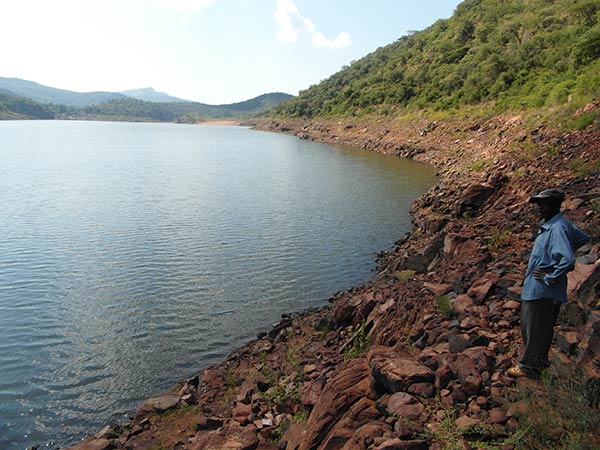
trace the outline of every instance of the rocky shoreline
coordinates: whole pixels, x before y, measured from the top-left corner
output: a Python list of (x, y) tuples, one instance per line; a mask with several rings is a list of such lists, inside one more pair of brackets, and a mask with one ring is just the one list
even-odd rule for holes
[[(306, 139), (357, 147), (429, 162), (439, 169), (440, 181), (411, 206), (415, 231), (379, 257), (379, 272), (373, 281), (332, 298), (328, 307), (284, 318), (269, 331), (230, 355), (225, 361), (182, 383), (176, 390), (145, 402), (126, 426), (108, 426), (72, 449), (233, 449), (244, 450), (421, 449), (460, 448), (469, 448), (474, 439), (505, 449), (516, 448), (516, 434), (533, 406), (519, 394), (541, 390), (539, 381), (510, 379), (504, 372), (519, 354), (520, 340), (518, 326), (520, 285), (538, 218), (526, 200), (532, 191), (557, 185), (566, 191), (565, 214), (593, 236), (593, 242), (578, 252), (578, 265), (570, 277), (571, 302), (561, 313), (552, 354), (552, 375), (560, 378), (577, 366), (583, 384), (597, 395), (600, 376), (600, 306), (598, 299), (600, 272), (600, 131), (592, 126), (577, 132), (560, 133), (542, 126), (529, 130), (519, 116), (501, 116), (480, 122), (380, 121), (265, 121), (254, 124), (258, 129), (290, 133)], [(598, 432), (586, 435), (590, 443), (600, 446)]]

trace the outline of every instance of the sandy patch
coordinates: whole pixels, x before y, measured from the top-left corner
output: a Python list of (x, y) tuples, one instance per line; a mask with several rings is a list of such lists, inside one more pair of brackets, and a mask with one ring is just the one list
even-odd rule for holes
[(240, 122), (233, 120), (208, 120), (206, 121), (198, 122), (199, 125), (208, 125), (227, 126), (236, 126), (240, 124)]

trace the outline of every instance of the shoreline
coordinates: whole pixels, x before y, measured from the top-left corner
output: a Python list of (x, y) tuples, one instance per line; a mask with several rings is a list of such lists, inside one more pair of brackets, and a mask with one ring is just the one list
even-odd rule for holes
[[(540, 152), (558, 144), (560, 149), (549, 162), (516, 154), (511, 144), (533, 140), (531, 131), (523, 128), (520, 116), (502, 116), (480, 123), (438, 123), (425, 121), (395, 128), (389, 122), (359, 122), (263, 121), (254, 125), (259, 129), (295, 134), (301, 138), (362, 148), (430, 163), (440, 170), (438, 183), (411, 205), (414, 230), (391, 250), (380, 254), (378, 272), (373, 280), (330, 299), (330, 305), (283, 319), (268, 332), (238, 349), (220, 363), (184, 382), (171, 392), (145, 402), (127, 427), (107, 427), (75, 448), (150, 448), (154, 445), (192, 449), (234, 447), (241, 450), (285, 448), (296, 450), (325, 447), (336, 440), (351, 442), (362, 429), (362, 444), (398, 440), (424, 446), (413, 431), (435, 431), (433, 398), (439, 396), (443, 406), (457, 408), (457, 427), (481, 424), (493, 425), (498, 433), (507, 433), (518, 426), (517, 416), (510, 413), (503, 403), (516, 384), (502, 374), (517, 354), (518, 331), (516, 325), (520, 277), (524, 264), (519, 252), (528, 250), (531, 215), (526, 204), (529, 193), (543, 183), (566, 184), (574, 201), (566, 205), (570, 217), (593, 228), (599, 221), (591, 208), (592, 198), (578, 196), (581, 191), (600, 193), (599, 175), (579, 177), (568, 162), (573, 159), (600, 158), (600, 134), (592, 130), (559, 135), (551, 130), (536, 130)], [(578, 363), (593, 377), (596, 351), (589, 340), (579, 339)], [(595, 268), (578, 284), (579, 308), (591, 305), (589, 294)], [(567, 326), (566, 333), (593, 334), (593, 322)], [(397, 417), (408, 417), (414, 429), (403, 433)], [(598, 246), (586, 250), (590, 260), (600, 251)], [(404, 405), (395, 396), (401, 393), (410, 397)], [(508, 222), (509, 236), (497, 226)], [(446, 298), (449, 310), (443, 310), (439, 299)]]
[(219, 120), (208, 120), (204, 121), (196, 122), (196, 125), (200, 125), (204, 126), (208, 125), (219, 126), (239, 126), (241, 122), (234, 120), (229, 120), (221, 119)]

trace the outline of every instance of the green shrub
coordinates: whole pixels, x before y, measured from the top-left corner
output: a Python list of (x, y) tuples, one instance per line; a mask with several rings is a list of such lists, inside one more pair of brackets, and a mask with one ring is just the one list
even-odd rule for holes
[(454, 313), (449, 297), (445, 295), (443, 295), (437, 298), (437, 305), (440, 312), (444, 318), (449, 318), (453, 317)]

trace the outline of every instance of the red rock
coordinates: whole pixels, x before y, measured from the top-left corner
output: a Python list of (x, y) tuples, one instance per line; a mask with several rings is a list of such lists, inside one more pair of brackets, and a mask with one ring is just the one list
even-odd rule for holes
[[(354, 431), (351, 437), (343, 444), (342, 450), (365, 450), (369, 448), (374, 439), (383, 436), (386, 431), (390, 432), (387, 424), (377, 421), (374, 422), (366, 423)], [(331, 445), (324, 448), (333, 448)]]
[(461, 353), (469, 347), (468, 335), (452, 333), (448, 337), (448, 348), (451, 353)]
[(455, 312), (460, 315), (463, 315), (468, 312), (470, 308), (474, 306), (474, 302), (472, 298), (465, 294), (463, 294), (458, 296), (451, 301), (452, 307)]
[(450, 367), (447, 363), (437, 369), (435, 373), (436, 379), (436, 386), (438, 390), (444, 389), (448, 384), (454, 377), (454, 376)]
[(509, 300), (504, 303), (503, 308), (506, 309), (514, 311), (518, 311), (520, 309), (521, 303), (517, 301), (513, 300)]
[(466, 264), (472, 260), (481, 246), (474, 240), (467, 240), (454, 248), (450, 256), (454, 257), (454, 263), (458, 265), (462, 264)]
[(317, 366), (314, 364), (308, 364), (303, 367), (303, 373), (305, 374), (309, 374), (313, 372), (317, 369)]
[(414, 396), (409, 394), (405, 392), (399, 392), (389, 395), (387, 402), (387, 406), (388, 410), (396, 406), (400, 406), (419, 403), (418, 401)]
[(265, 441), (260, 441), (258, 445), (255, 450), (280, 450), (278, 446), (275, 445)]
[(420, 415), (424, 412), (425, 408), (422, 404), (418, 403), (413, 404), (401, 405), (395, 405), (392, 407), (387, 406), (390, 413), (406, 419), (415, 421), (415, 420), (419, 419)]
[(438, 296), (442, 296), (442, 295), (446, 294), (452, 290), (452, 286), (451, 284), (443, 283), (434, 283), (426, 282), (425, 281), (424, 286), (434, 294)]
[(465, 350), (462, 354), (474, 362), (479, 372), (493, 372), (495, 368), (496, 364), (496, 356), (485, 347), (472, 347)]
[(559, 348), (565, 353), (571, 355), (575, 355), (577, 352), (577, 350), (580, 340), (579, 334), (573, 331), (565, 332), (560, 331), (556, 335), (556, 341)]
[[(382, 415), (377, 408), (375, 402), (367, 398), (362, 398), (352, 405), (346, 413), (339, 415), (339, 418), (321, 442), (318, 444), (320, 448), (332, 448), (338, 446), (344, 442), (344, 449), (347, 443), (349, 447), (364, 440), (365, 435), (357, 435), (358, 430), (364, 426), (372, 423)], [(374, 430), (369, 427), (363, 430), (377, 431), (380, 436), (383, 432), (379, 433), (379, 430), (389, 430), (389, 428), (384, 422), (379, 422), (380, 426), (376, 427)]]
[(464, 330), (469, 330), (473, 328), (478, 327), (480, 324), (480, 319), (479, 319), (475, 317), (467, 317), (461, 321), (460, 324), (460, 328)]
[(359, 416), (363, 413), (368, 416), (379, 414), (373, 402), (359, 404), (364, 409), (358, 410), (353, 409), (354, 405), (362, 399), (367, 400), (366, 396), (371, 395), (369, 376), (369, 368), (365, 357), (358, 357), (338, 365), (337, 373), (329, 379), (322, 391), (319, 402), (315, 405), (309, 417), (308, 422), (301, 427), (294, 427), (294, 431), (289, 433), (286, 449), (291, 450), (297, 449), (304, 450), (315, 448), (324, 442), (325, 436), (330, 434), (343, 419), (340, 415), (340, 411), (347, 411)]
[(68, 448), (65, 450), (107, 450), (111, 448), (113, 443), (111, 440), (105, 439), (89, 438), (79, 444)]
[(292, 423), (288, 429), (285, 432), (279, 442), (280, 448), (284, 448), (287, 450), (297, 450), (300, 446), (302, 442), (306, 439), (308, 431), (306, 424)]
[(485, 277), (475, 282), (469, 289), (467, 293), (474, 301), (476, 305), (482, 304), (492, 289), (498, 281), (498, 275), (494, 274), (487, 274)]
[(468, 416), (463, 415), (455, 420), (455, 423), (458, 429), (464, 429), (478, 424), (478, 421)]
[(594, 287), (597, 285), (600, 280), (600, 258), (593, 264), (582, 264), (576, 263), (573, 271), (568, 273), (568, 294), (569, 298), (575, 296), (581, 299), (586, 305), (591, 306), (596, 299)]
[(371, 450), (425, 450), (429, 449), (429, 442), (424, 440), (404, 440), (397, 438), (391, 438), (376, 446), (371, 448)]
[(414, 395), (418, 397), (427, 398), (431, 398), (435, 395), (436, 389), (433, 383), (414, 383), (408, 387), (407, 392)]
[(316, 380), (304, 383), (301, 394), (301, 403), (306, 406), (312, 406), (316, 405), (320, 398), (321, 391), (322, 391), (325, 383), (321, 380)]
[(232, 415), (235, 421), (236, 421), (242, 425), (246, 424), (249, 420), (249, 417), (252, 412), (252, 406), (248, 404), (238, 403), (232, 410)]
[(505, 424), (508, 419), (505, 412), (502, 408), (494, 408), (489, 411), (489, 423), (492, 424)]
[(384, 387), (390, 392), (395, 392), (406, 391), (410, 385), (421, 382), (433, 383), (435, 380), (435, 376), (432, 370), (418, 361), (411, 355), (407, 353), (404, 354), (396, 353), (392, 349), (388, 348), (377, 347), (369, 353), (369, 365), (372, 379)]
[(464, 390), (466, 395), (470, 396), (477, 395), (480, 391), (482, 387), (482, 381), (480, 373), (474, 361), (467, 357), (463, 357), (458, 360), (454, 368), (455, 372), (457, 373), (457, 377)]
[(168, 393), (161, 396), (148, 399), (140, 408), (138, 414), (146, 412), (156, 412), (160, 413), (168, 410), (173, 409), (178, 405), (180, 399), (179, 395), (172, 393)]
[(475, 399), (476, 404), (481, 408), (485, 408), (488, 404), (488, 399), (487, 397), (479, 396)]
[(386, 408), (389, 414), (412, 420), (418, 419), (425, 409), (423, 405), (417, 401), (417, 399), (411, 395), (403, 392), (399, 392), (390, 396), (387, 402)]
[(203, 415), (198, 418), (197, 429), (200, 430), (214, 430), (221, 427), (223, 424), (223, 419), (216, 417), (208, 417)]
[(253, 428), (247, 427), (241, 427), (234, 422), (225, 426), (219, 430), (207, 432), (205, 431), (198, 433), (195, 438), (190, 450), (222, 449), (233, 450), (253, 450), (259, 445), (259, 439)]

